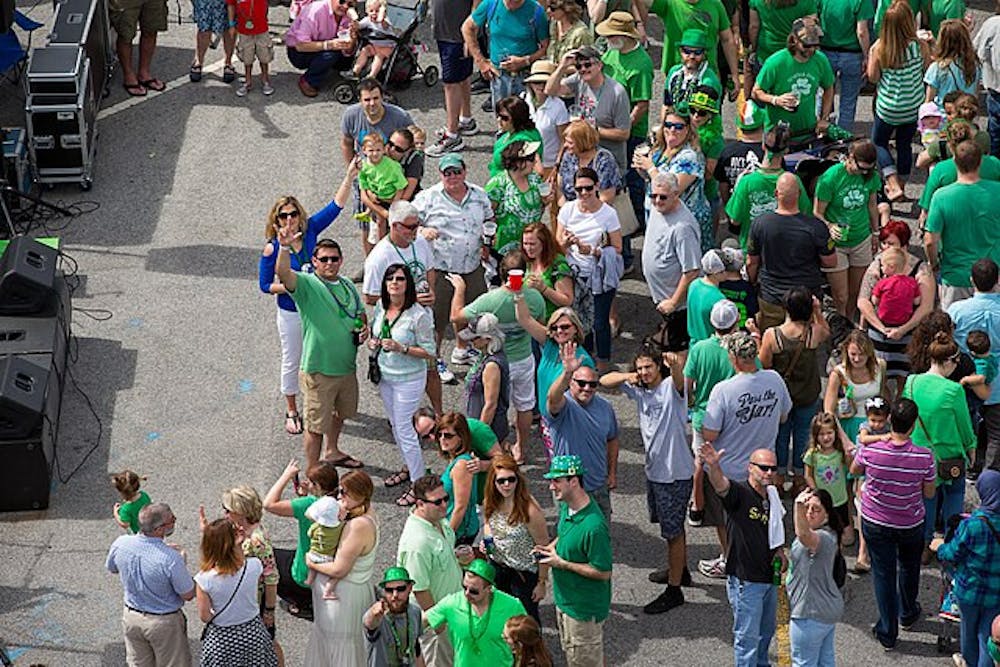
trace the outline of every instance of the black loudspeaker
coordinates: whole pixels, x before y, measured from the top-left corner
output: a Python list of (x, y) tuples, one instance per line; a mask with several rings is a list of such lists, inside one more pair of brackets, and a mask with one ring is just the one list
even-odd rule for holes
[(56, 267), (58, 259), (58, 251), (23, 235), (12, 240), (0, 260), (0, 315), (27, 315), (39, 313), (49, 306), (54, 296)]
[(0, 358), (0, 440), (27, 438), (40, 427), (45, 409), (46, 394), (49, 384), (49, 368), (38, 365), (26, 356), (10, 356)]
[(3, 482), (0, 486), (0, 511), (20, 511), (45, 509), (49, 506), (51, 460), (47, 452), (52, 450), (52, 437), (48, 429), (42, 429), (37, 435), (27, 439), (0, 443), (0, 453), (3, 459), (3, 466), (0, 478)]

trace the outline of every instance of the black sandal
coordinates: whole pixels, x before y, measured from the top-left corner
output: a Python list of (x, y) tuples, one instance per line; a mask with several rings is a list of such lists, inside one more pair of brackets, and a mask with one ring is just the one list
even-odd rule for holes
[[(295, 411), (286, 411), (285, 416), (285, 430), (290, 435), (297, 435), (303, 433), (303, 423), (300, 414)], [(289, 422), (291, 422), (291, 428), (289, 428)]]
[(409, 480), (410, 478), (408, 469), (404, 469), (384, 479), (385, 486), (389, 488), (397, 486)]
[(415, 504), (417, 499), (415, 495), (412, 486), (408, 491), (398, 498), (396, 499), (395, 504), (400, 507), (409, 507)]

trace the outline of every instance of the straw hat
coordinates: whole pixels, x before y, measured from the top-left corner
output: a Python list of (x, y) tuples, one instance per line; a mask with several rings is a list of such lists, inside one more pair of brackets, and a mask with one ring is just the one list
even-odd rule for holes
[(635, 20), (631, 13), (622, 11), (615, 11), (610, 14), (605, 21), (601, 22), (595, 27), (595, 31), (598, 35), (606, 37), (613, 36), (622, 36), (631, 38), (637, 40), (641, 38), (635, 27)]
[(555, 71), (557, 66), (552, 60), (536, 60), (532, 65), (529, 76), (525, 78), (525, 83), (546, 83), (551, 76)]

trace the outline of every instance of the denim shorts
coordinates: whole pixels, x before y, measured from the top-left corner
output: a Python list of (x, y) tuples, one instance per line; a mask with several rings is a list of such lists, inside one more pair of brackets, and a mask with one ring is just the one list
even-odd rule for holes
[(465, 55), (465, 43), (442, 41), (438, 40), (437, 44), (441, 63), (441, 82), (450, 84), (463, 82), (471, 76), (473, 71), (473, 59)]

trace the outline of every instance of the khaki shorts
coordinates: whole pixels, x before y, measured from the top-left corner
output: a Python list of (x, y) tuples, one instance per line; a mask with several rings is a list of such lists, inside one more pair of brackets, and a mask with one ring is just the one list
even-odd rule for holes
[(785, 320), (785, 311), (782, 305), (768, 302), (762, 298), (758, 298), (758, 302), (759, 310), (756, 316), (757, 325), (759, 330), (763, 332), (772, 327), (781, 325)]
[(109, 0), (109, 21), (120, 39), (131, 42), (135, 37), (137, 30), (137, 26), (142, 33), (166, 32), (168, 27), (168, 10), (166, 0)]
[(872, 247), (870, 238), (866, 238), (863, 242), (851, 247), (835, 247), (835, 252), (837, 259), (837, 265), (831, 268), (821, 268), (822, 271), (826, 273), (846, 271), (849, 268), (855, 268), (868, 267), (873, 261)]
[(603, 640), (603, 622), (589, 621), (581, 621), (568, 616), (557, 608), (556, 616), (560, 639), (560, 644), (563, 649), (568, 667), (603, 667), (604, 663)]
[(357, 415), (359, 393), (356, 375), (329, 376), (321, 373), (308, 373), (300, 372), (300, 384), (303, 397), (304, 426), (310, 433), (325, 434), (330, 431), (334, 415), (343, 420)]
[(245, 34), (239, 34), (236, 48), (239, 60), (245, 65), (252, 65), (255, 59), (262, 65), (266, 65), (272, 62), (274, 54), (273, 42), (269, 33), (264, 33), (251, 35)]

